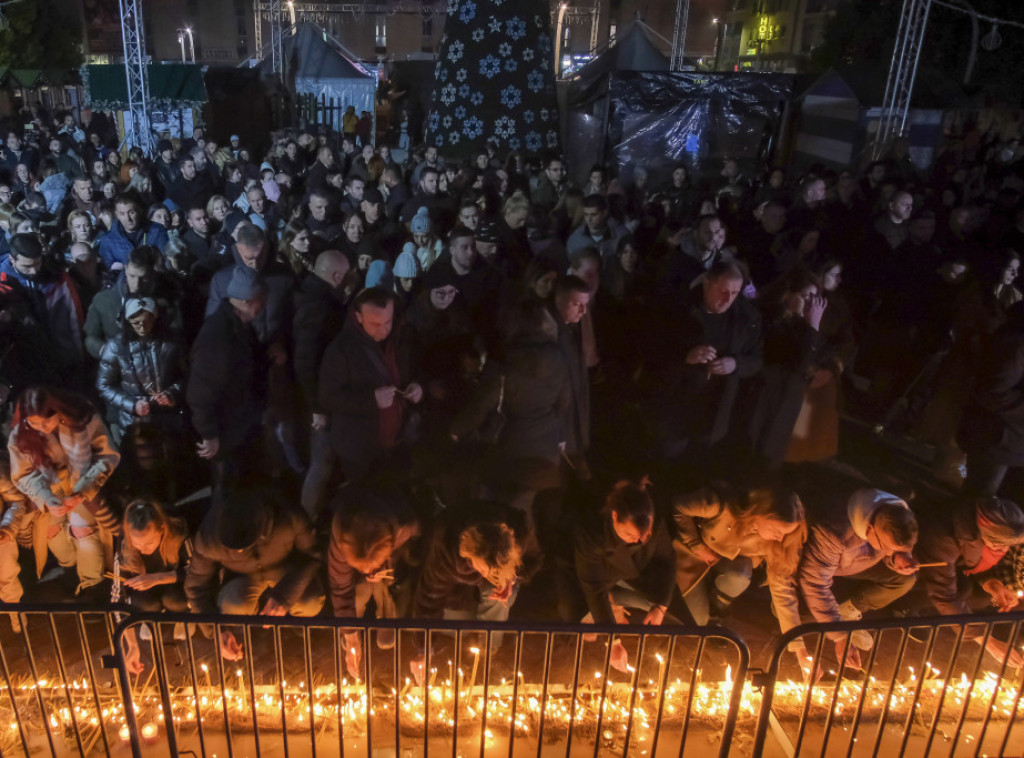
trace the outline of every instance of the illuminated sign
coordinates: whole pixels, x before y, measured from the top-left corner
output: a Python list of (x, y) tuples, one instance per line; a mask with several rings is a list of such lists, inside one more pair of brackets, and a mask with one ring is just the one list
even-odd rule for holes
[(752, 35), (753, 39), (759, 41), (768, 41), (780, 38), (780, 27), (770, 15), (759, 15), (757, 19), (756, 29)]

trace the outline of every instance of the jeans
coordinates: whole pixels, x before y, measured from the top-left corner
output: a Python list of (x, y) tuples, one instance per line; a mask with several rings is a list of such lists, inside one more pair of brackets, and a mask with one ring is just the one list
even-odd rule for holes
[(20, 572), (18, 544), (13, 539), (0, 544), (0, 602), (9, 603), (16, 603), (21, 600), (23, 591), (19, 576)]
[(913, 588), (917, 578), (916, 574), (906, 575), (898, 573), (888, 568), (882, 561), (874, 566), (858, 574), (846, 578), (858, 582), (858, 586), (849, 599), (854, 606), (862, 612), (885, 608), (907, 593)]
[(750, 584), (753, 567), (751, 559), (741, 556), (733, 560), (721, 559), (713, 565), (707, 575), (685, 595), (684, 601), (696, 624), (703, 626), (707, 624), (710, 618), (712, 597), (718, 600), (719, 605), (727, 605), (744, 592)]
[[(263, 572), (258, 580), (249, 576), (237, 576), (224, 584), (219, 594), (218, 605), (221, 613), (229, 615), (256, 615), (259, 611), (259, 601), (265, 592), (275, 586), (284, 574), (284, 568), (276, 572)], [(288, 611), (289, 615), (299, 617), (313, 617), (319, 613), (325, 602), (325, 594), (319, 580), (314, 579), (307, 587), (305, 591)]]

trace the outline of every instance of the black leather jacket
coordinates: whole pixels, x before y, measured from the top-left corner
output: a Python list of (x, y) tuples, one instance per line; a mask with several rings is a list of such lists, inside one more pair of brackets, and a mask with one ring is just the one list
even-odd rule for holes
[[(175, 408), (180, 407), (182, 402), (182, 381), (185, 375), (181, 349), (175, 341), (153, 337), (145, 340), (125, 339), (119, 336), (107, 342), (101, 353), (97, 379), (97, 388), (103, 400), (109, 407), (118, 409), (118, 424), (124, 428), (140, 418), (134, 415), (134, 404), (141, 399), (151, 398), (163, 392), (169, 392), (175, 399)], [(151, 407), (151, 414), (159, 412), (155, 402)]]

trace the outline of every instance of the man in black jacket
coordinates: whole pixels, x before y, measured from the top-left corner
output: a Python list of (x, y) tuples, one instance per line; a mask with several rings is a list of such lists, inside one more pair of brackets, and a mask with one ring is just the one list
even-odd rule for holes
[(312, 412), (310, 448), (310, 463), (303, 485), (301, 500), (306, 512), (314, 519), (322, 504), (324, 494), (333, 469), (333, 457), (327, 425), (329, 417), (319, 401), (319, 378), (320, 366), (327, 348), (340, 333), (345, 322), (346, 308), (346, 295), (344, 287), (350, 268), (348, 257), (336, 250), (328, 250), (321, 253), (316, 259), (312, 275), (305, 278), (294, 297), (293, 342), (293, 366), (296, 379), (301, 389), (306, 405)]
[[(296, 506), (264, 488), (249, 487), (231, 491), (207, 513), (197, 533), (185, 585), (185, 593), (191, 610), (195, 613), (311, 617), (317, 615), (325, 603), (325, 593), (317, 575), (322, 559), (314, 552), (315, 534), (305, 514)], [(229, 660), (240, 660), (242, 653), (234, 634), (223, 630), (218, 641), (222, 655)]]
[(395, 456), (412, 431), (406, 428), (412, 406), (419, 403), (423, 396), (422, 386), (410, 380), (407, 352), (399, 343), (393, 328), (395, 316), (395, 294), (381, 286), (361, 291), (352, 303), (351, 312), (341, 333), (328, 347), (321, 366), (318, 392), (320, 405), (329, 416), (332, 447), (341, 461), (346, 478), (353, 482), (360, 480), (376, 465)]
[(192, 413), (192, 425), (203, 440), (197, 446), (200, 457), (214, 461), (218, 482), (225, 476), (259, 470), (260, 456), (261, 420), (266, 404), (266, 364), (251, 323), (265, 307), (266, 287), (255, 270), (242, 266), (236, 267), (227, 289), (227, 298), (212, 315), (206, 319), (194, 343), (191, 356), (191, 370), (185, 396)]

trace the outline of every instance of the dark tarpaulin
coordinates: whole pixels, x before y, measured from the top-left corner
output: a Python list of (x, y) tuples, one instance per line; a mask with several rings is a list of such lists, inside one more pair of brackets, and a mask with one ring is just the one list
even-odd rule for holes
[[(607, 160), (621, 167), (634, 162), (657, 170), (682, 161), (697, 175), (715, 172), (723, 156), (735, 157), (746, 164), (761, 163), (773, 145), (778, 132), (786, 102), (791, 98), (793, 76), (781, 74), (699, 72), (641, 72), (619, 71), (610, 74), (607, 84), (607, 137), (603, 145)], [(589, 87), (589, 104), (576, 99), (576, 121), (589, 139), (588, 151), (596, 157), (602, 153), (601, 130), (595, 122), (604, 114), (605, 103), (594, 100), (595, 90)]]

